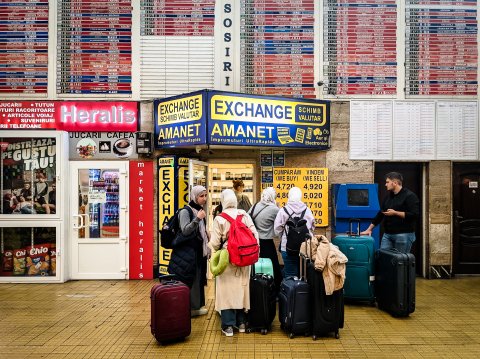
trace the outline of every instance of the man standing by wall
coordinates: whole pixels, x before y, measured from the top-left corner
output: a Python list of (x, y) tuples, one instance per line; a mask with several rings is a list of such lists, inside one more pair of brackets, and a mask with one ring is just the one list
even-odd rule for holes
[(381, 241), (381, 248), (386, 249), (395, 248), (400, 251), (406, 253), (410, 252), (412, 245), (415, 240), (415, 226), (419, 213), (419, 199), (413, 192), (402, 186), (403, 180), (402, 174), (395, 172), (390, 172), (385, 177), (386, 181), (385, 185), (389, 194), (384, 201), (380, 210), (372, 221), (372, 222), (366, 230), (360, 234), (365, 235), (371, 235), (373, 228), (384, 220), (384, 234)]

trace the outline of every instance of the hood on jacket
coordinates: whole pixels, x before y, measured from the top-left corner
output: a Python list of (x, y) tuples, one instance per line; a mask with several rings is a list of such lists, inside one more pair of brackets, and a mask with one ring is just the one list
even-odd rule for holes
[(290, 214), (292, 215), (293, 213), (300, 214), (307, 207), (306, 204), (300, 201), (288, 201), (285, 207)]
[(300, 188), (296, 187), (292, 187), (289, 191), (288, 196), (288, 202), (294, 202), (301, 201), (302, 197), (302, 192)]

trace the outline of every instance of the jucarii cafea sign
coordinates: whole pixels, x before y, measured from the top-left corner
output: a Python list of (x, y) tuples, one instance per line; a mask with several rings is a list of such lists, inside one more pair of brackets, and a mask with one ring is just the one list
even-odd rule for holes
[(54, 129), (68, 131), (116, 131), (133, 132), (137, 131), (138, 123), (138, 102), (89, 101), (0, 101), (0, 129)]

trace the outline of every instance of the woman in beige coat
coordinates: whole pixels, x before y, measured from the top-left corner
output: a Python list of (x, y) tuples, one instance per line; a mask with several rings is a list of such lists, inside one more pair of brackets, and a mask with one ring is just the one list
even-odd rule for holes
[[(222, 331), (226, 336), (233, 336), (233, 327), (238, 328), (239, 332), (245, 332), (245, 311), (250, 310), (250, 295), (249, 290), (250, 270), (250, 266), (244, 267), (238, 267), (229, 263), (223, 273), (216, 277), (215, 309), (221, 313)], [(220, 198), (224, 212), (234, 219), (239, 215), (243, 215), (243, 222), (252, 232), (258, 242), (258, 234), (251, 218), (245, 211), (237, 208), (237, 199), (235, 194), (231, 189), (226, 189), (222, 193)], [(218, 216), (214, 219), (210, 242), (212, 249), (216, 251), (222, 248), (228, 248), (228, 239), (230, 224), (223, 216)]]

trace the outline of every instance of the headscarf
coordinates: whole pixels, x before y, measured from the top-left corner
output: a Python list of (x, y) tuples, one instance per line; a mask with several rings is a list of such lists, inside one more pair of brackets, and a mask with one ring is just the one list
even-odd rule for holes
[(274, 188), (272, 187), (267, 187), (262, 191), (261, 198), (261, 203), (265, 205), (275, 204), (276, 202), (276, 192)]
[(230, 189), (225, 189), (221, 194), (220, 199), (222, 204), (223, 210), (227, 209), (228, 208), (237, 208), (237, 198), (234, 191)]
[(300, 188), (296, 187), (292, 187), (289, 191), (288, 198), (288, 202), (297, 202), (301, 201), (302, 197), (302, 192)]
[[(202, 194), (207, 192), (206, 187), (199, 185), (197, 185), (192, 188), (190, 195), (190, 199), (189, 206), (192, 207), (195, 217), (200, 209), (204, 208), (198, 204), (197, 198)], [(201, 220), (199, 223), (199, 232), (203, 241), (202, 245), (203, 255), (204, 257), (208, 255), (210, 251), (208, 244), (208, 237), (206, 229), (205, 220)]]
[(208, 192), (207, 191), (205, 187), (200, 185), (197, 185), (193, 187), (190, 194), (190, 198), (194, 203), (198, 204), (197, 198), (204, 192)]

